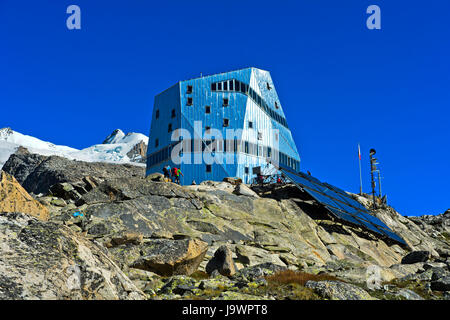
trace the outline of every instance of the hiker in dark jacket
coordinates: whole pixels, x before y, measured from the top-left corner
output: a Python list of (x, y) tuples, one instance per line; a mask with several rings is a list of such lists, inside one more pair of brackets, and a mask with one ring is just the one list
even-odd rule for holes
[(170, 179), (170, 173), (167, 167), (168, 166), (164, 166), (163, 171), (164, 176), (164, 180), (165, 182), (169, 181), (166, 179)]

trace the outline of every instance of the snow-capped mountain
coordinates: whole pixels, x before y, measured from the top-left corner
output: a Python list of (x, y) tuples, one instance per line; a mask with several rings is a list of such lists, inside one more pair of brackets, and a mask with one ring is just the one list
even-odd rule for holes
[(108, 136), (102, 144), (98, 144), (81, 150), (76, 149), (65, 146), (56, 145), (15, 131), (10, 128), (0, 129), (0, 170), (11, 155), (20, 147), (26, 148), (29, 152), (44, 155), (58, 155), (69, 159), (90, 162), (130, 163), (144, 165), (148, 141), (148, 137), (139, 133), (131, 133), (125, 134), (119, 129), (114, 130), (112, 134)]
[(132, 133), (124, 134), (122, 130), (116, 128), (113, 133), (106, 138), (102, 144), (98, 144), (71, 154), (71, 156), (75, 156), (79, 160), (91, 162), (97, 161), (106, 162), (117, 162), (124, 163), (129, 162), (140, 163), (144, 163), (148, 142), (148, 137), (139, 133)]

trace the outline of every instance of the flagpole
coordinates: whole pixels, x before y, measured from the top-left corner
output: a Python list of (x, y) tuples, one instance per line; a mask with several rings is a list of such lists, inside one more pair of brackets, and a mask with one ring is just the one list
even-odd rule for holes
[(358, 153), (359, 165), (360, 181), (360, 195), (362, 195), (362, 179), (361, 162), (361, 157), (360, 146), (358, 142)]

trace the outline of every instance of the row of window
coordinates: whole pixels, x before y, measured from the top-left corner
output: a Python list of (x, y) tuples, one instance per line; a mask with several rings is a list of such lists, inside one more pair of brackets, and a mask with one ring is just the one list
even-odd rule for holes
[[(233, 140), (202, 140), (201, 147), (202, 152), (219, 152), (244, 153), (255, 156), (267, 158), (270, 158), (274, 155), (271, 147), (258, 145), (248, 141), (235, 139)], [(148, 165), (152, 166), (158, 163), (169, 160), (171, 156), (172, 147), (178, 143), (173, 143), (173, 144), (164, 148), (148, 157)], [(278, 151), (278, 161), (282, 164), (298, 171), (300, 162), (282, 152)], [(194, 145), (194, 140), (182, 140), (182, 150), (198, 152), (198, 147)], [(180, 156), (182, 156), (182, 151), (180, 151)]]
[[(160, 115), (160, 111), (158, 108), (155, 113), (155, 119), (159, 119)], [(176, 116), (176, 110), (174, 109), (172, 109), (171, 114), (171, 118), (175, 118)]]
[[(247, 84), (235, 79), (212, 83), (211, 86), (211, 91), (215, 92), (218, 91), (226, 91), (239, 92), (245, 94), (251, 98), (261, 109), (273, 119), (285, 127), (288, 128), (286, 119), (269, 107), (265, 100), (260, 96)], [(277, 109), (280, 107), (276, 101), (275, 104), (275, 108)], [(189, 97), (188, 102), (189, 104)]]

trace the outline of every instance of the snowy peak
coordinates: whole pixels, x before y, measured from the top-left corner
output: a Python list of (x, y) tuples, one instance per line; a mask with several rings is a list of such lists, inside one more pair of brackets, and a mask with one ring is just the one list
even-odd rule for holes
[(5, 140), (10, 136), (13, 134), (13, 130), (11, 128), (7, 127), (3, 128), (1, 128), (0, 131), (0, 140)]
[(125, 137), (125, 135), (123, 131), (119, 129), (116, 129), (104, 140), (102, 144), (112, 144), (119, 143), (119, 141)]
[(134, 144), (132, 145), (138, 144), (142, 142), (145, 144), (148, 144), (148, 137), (142, 134), (138, 133), (130, 132), (125, 135), (123, 131), (119, 129), (116, 129), (104, 140), (102, 144)]
[(11, 129), (10, 127), (0, 129), (0, 167), (1, 169), (6, 161), (7, 161), (11, 154), (15, 153), (20, 147), (28, 149), (31, 153), (35, 153), (43, 155), (55, 155), (64, 156), (73, 152), (77, 152), (77, 149), (71, 148), (64, 146), (59, 146), (49, 142), (43, 141), (34, 137), (22, 134)]
[(129, 163), (139, 163), (142, 165), (145, 161), (148, 141), (148, 137), (139, 133), (131, 133), (125, 134), (122, 130), (118, 129), (114, 130), (112, 134), (108, 136), (102, 144), (97, 144), (87, 148), (80, 150), (64, 146), (59, 146), (49, 142), (43, 141), (32, 136), (24, 135), (9, 128), (2, 128), (0, 131), (0, 170), (11, 155), (21, 149), (26, 148), (31, 153), (41, 154), (46, 156), (53, 155), (64, 157), (69, 159), (90, 162)]

